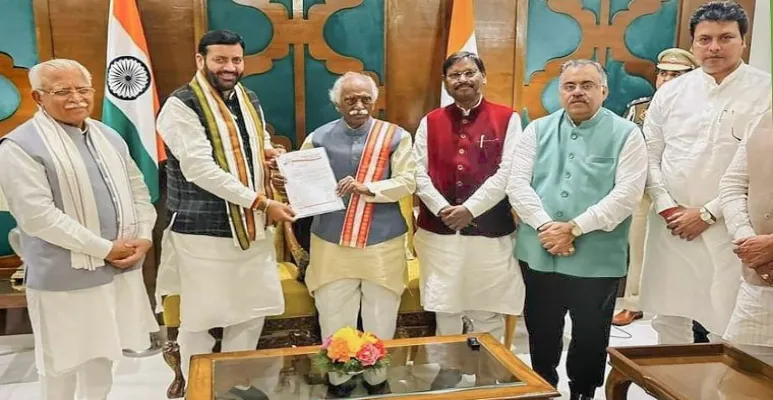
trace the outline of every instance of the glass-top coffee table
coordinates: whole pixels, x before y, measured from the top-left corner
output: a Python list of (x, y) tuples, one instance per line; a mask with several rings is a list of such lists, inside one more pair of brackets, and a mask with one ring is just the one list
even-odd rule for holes
[(314, 370), (310, 357), (318, 351), (318, 347), (309, 347), (201, 355), (192, 357), (187, 395), (188, 400), (257, 400), (262, 399), (283, 400), (338, 399), (344, 398), (361, 399), (390, 398), (409, 399), (546, 399), (560, 397), (559, 393), (524, 364), (511, 352), (487, 334), (475, 335), (482, 346), (476, 350), (468, 346), (466, 335), (391, 340), (385, 343), (392, 360), (384, 383), (371, 386), (358, 374), (344, 386), (332, 386), (324, 372)]

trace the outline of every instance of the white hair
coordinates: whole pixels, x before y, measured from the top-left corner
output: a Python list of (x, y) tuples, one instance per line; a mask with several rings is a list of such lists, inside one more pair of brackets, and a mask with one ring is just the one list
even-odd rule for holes
[(608, 81), (606, 72), (603, 66), (599, 63), (595, 61), (587, 59), (578, 59), (574, 60), (570, 60), (563, 63), (561, 67), (561, 74), (563, 74), (567, 69), (580, 67), (589, 65), (594, 67), (600, 75), (601, 79), (602, 86), (608, 86)]
[(358, 79), (366, 81), (369, 85), (371, 89), (372, 100), (374, 104), (378, 97), (378, 87), (373, 78), (365, 74), (350, 71), (339, 77), (335, 82), (329, 93), (329, 97), (332, 103), (337, 107), (340, 105), (342, 88), (344, 83), (350, 80)]
[(30, 69), (28, 75), (32, 90), (42, 90), (44, 82), (47, 82), (46, 74), (55, 71), (68, 71), (77, 70), (81, 72), (87, 83), (90, 86), (92, 82), (92, 77), (90, 73), (83, 65), (76, 61), (67, 59), (53, 59), (35, 65)]

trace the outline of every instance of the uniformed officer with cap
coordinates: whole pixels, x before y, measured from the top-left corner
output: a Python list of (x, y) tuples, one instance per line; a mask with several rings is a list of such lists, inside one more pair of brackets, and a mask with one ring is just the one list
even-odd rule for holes
[[(679, 48), (670, 48), (661, 52), (658, 57), (656, 84), (656, 90), (661, 87), (664, 83), (673, 79), (698, 67), (698, 62), (690, 52)], [(631, 102), (627, 106), (628, 110), (625, 117), (639, 125), (641, 127), (652, 96), (639, 98)]]
[[(619, 326), (624, 326), (643, 317), (643, 313), (638, 310), (638, 301), (639, 287), (643, 257), (644, 240), (646, 231), (646, 218), (650, 205), (650, 199), (645, 196), (640, 205), (633, 215), (629, 241), (630, 242), (629, 269), (625, 286), (624, 309), (614, 316), (612, 324)], [(656, 83), (656, 90), (669, 81), (698, 67), (698, 62), (690, 52), (677, 48), (670, 48), (661, 52), (658, 56)], [(652, 98), (651, 96), (637, 99), (627, 104), (628, 110), (624, 117), (642, 127), (646, 112)]]

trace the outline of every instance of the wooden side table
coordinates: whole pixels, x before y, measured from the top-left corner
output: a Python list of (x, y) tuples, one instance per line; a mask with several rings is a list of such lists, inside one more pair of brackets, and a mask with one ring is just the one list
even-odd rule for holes
[(607, 378), (606, 389), (606, 399), (611, 400), (627, 400), (627, 393), (631, 383), (635, 383), (655, 398), (663, 400), (691, 400), (695, 399), (710, 400), (730, 399), (739, 400), (773, 399), (773, 365), (753, 357), (727, 344), (693, 344), (673, 346), (651, 346), (608, 348), (612, 370)]

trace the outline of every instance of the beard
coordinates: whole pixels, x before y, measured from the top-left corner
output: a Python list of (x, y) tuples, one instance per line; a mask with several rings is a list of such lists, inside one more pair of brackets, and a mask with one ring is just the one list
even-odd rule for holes
[(239, 73), (235, 75), (235, 79), (232, 81), (226, 81), (219, 78), (218, 74), (214, 73), (207, 68), (205, 71), (207, 79), (210, 83), (215, 88), (220, 92), (228, 91), (233, 89), (237, 83), (239, 83), (243, 74)]

